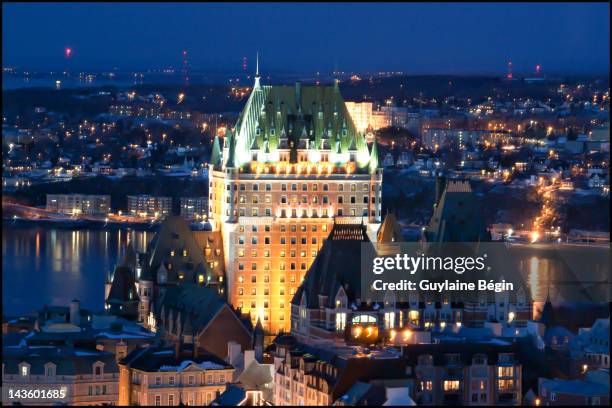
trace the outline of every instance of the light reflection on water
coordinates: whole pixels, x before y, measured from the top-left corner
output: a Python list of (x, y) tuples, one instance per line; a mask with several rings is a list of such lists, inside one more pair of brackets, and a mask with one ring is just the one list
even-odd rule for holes
[[(143, 252), (156, 231), (114, 230), (95, 229), (74, 230), (27, 226), (3, 226), (2, 236), (3, 296), (3, 314), (8, 316), (35, 312), (46, 304), (66, 305), (73, 298), (78, 298), (85, 307), (100, 311), (103, 307), (105, 278), (122, 255), (129, 240), (137, 251)], [(593, 281), (609, 275), (609, 265), (601, 266), (597, 262), (590, 264), (588, 260), (599, 259), (602, 249), (566, 246), (563, 255), (552, 260), (542, 255), (541, 248), (531, 246), (515, 246), (511, 255), (522, 272), (524, 281), (531, 296), (536, 301), (535, 310), (549, 292), (553, 301), (570, 300), (580, 290), (572, 280), (578, 278)], [(557, 290), (557, 285), (566, 290), (565, 297)], [(559, 272), (569, 268), (570, 273)]]
[(66, 305), (72, 298), (78, 297), (84, 307), (100, 310), (103, 306), (105, 276), (114, 268), (118, 257), (122, 256), (128, 241), (132, 242), (137, 251), (144, 251), (149, 239), (154, 235), (150, 232), (129, 230), (69, 230), (39, 227), (3, 227), (2, 234), (3, 298), (3, 314), (8, 316), (34, 312), (46, 304)]

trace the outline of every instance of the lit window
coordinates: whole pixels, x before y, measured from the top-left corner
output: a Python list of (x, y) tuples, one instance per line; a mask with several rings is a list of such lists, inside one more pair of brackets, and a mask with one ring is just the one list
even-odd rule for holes
[(336, 331), (341, 331), (345, 329), (346, 323), (346, 313), (336, 313)]
[(457, 380), (445, 380), (444, 383), (444, 390), (447, 391), (458, 391), (460, 387), (460, 382)]

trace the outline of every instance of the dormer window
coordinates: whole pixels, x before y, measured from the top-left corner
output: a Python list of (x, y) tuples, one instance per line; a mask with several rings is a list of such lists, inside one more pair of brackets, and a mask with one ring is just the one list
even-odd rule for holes
[(170, 251), (170, 256), (173, 257), (175, 256), (175, 251), (173, 250)]
[(56, 368), (55, 364), (51, 363), (47, 363), (46, 365), (45, 363), (45, 376), (50, 377), (52, 377), (56, 375)]
[(29, 375), (30, 371), (30, 365), (26, 363), (22, 363), (19, 367), (19, 372), (21, 376), (25, 377)]
[(103, 376), (104, 372), (103, 371), (103, 363), (98, 361), (99, 362), (94, 363), (93, 367), (93, 371), (94, 377), (98, 378), (102, 376)]

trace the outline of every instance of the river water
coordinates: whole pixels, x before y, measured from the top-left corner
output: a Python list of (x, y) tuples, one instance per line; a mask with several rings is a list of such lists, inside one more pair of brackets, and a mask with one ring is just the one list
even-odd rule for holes
[[(66, 305), (74, 298), (78, 298), (83, 306), (95, 310), (102, 310), (104, 302), (104, 287), (105, 279), (123, 253), (128, 242), (132, 242), (137, 251), (143, 252), (155, 233), (154, 229), (144, 231), (131, 229), (80, 229), (58, 228), (54, 226), (17, 225), (5, 220), (2, 231), (2, 276), (3, 312), (4, 316), (31, 314), (46, 305)], [(566, 290), (568, 300), (580, 300), (575, 282), (576, 278), (591, 282), (599, 282), (603, 279), (609, 279), (609, 248), (600, 248), (581, 246), (564, 246), (553, 249), (556, 259), (546, 254), (552, 250), (533, 245), (513, 248), (511, 257), (516, 260), (528, 290), (534, 300), (543, 301), (548, 293), (556, 294), (559, 288)], [(567, 269), (572, 273), (562, 273)], [(588, 293), (594, 293), (590, 288)]]
[(122, 256), (128, 241), (132, 242), (136, 250), (144, 251), (146, 245), (154, 235), (155, 231), (139, 231), (127, 229), (90, 229), (74, 230), (49, 227), (3, 225), (2, 234), (2, 275), (3, 314), (7, 316), (29, 314), (40, 309), (44, 305), (65, 305), (76, 296), (84, 307), (99, 310), (103, 308), (105, 276), (114, 268), (118, 258)]

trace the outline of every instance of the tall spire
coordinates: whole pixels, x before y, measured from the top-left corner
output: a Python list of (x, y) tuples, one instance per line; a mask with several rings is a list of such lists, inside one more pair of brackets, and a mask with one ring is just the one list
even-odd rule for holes
[(257, 51), (256, 58), (256, 67), (255, 80), (254, 89), (256, 89), (260, 88), (260, 83), (259, 64), (259, 54)]

